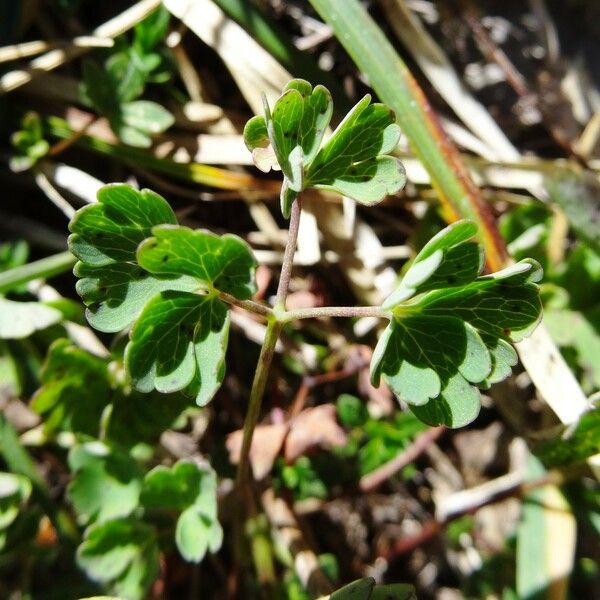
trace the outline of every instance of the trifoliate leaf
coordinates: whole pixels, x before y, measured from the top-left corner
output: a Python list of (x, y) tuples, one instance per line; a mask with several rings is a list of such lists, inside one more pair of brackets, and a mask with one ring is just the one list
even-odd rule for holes
[(114, 518), (128, 516), (137, 508), (142, 487), (143, 472), (140, 467), (130, 455), (119, 451), (100, 442), (96, 441), (73, 447), (69, 454), (69, 466), (74, 475), (68, 489), (68, 494), (81, 523), (109, 521)]
[(101, 415), (110, 401), (111, 391), (108, 379), (108, 371), (106, 361), (79, 348), (67, 339), (59, 339), (52, 344), (41, 374), (42, 385), (33, 398), (31, 407), (44, 417), (45, 428), (49, 431), (71, 431), (95, 436), (98, 432)]
[(56, 309), (39, 302), (22, 302), (10, 300), (0, 296), (0, 339), (19, 339), (27, 337), (36, 331), (46, 328), (61, 321), (62, 319), (62, 313)]
[(158, 226), (152, 229), (153, 237), (147, 239), (138, 249), (138, 262), (145, 269), (153, 274), (162, 276), (187, 275), (195, 278), (206, 287), (226, 292), (240, 299), (250, 298), (256, 291), (254, 276), (256, 261), (247, 244), (237, 236), (230, 234), (218, 236), (207, 231), (197, 230), (181, 227)]
[(203, 296), (185, 292), (167, 291), (161, 293), (148, 302), (136, 322), (131, 332), (131, 340), (126, 349), (126, 365), (137, 389), (146, 393), (154, 389), (164, 393), (177, 391), (192, 385), (197, 392), (197, 402), (204, 405), (210, 400), (222, 382), (224, 371), (224, 357), (229, 325), (228, 306), (212, 296)]
[(200, 562), (208, 550), (215, 553), (222, 545), (223, 533), (217, 518), (217, 501), (216, 476), (210, 467), (203, 467), (188, 461), (180, 461), (170, 468), (158, 466), (145, 476), (142, 501), (148, 508), (162, 508), (182, 511), (177, 521), (175, 538), (179, 551), (187, 561)]
[[(87, 319), (94, 327), (105, 332), (117, 332), (135, 322), (126, 351), (126, 366), (137, 390), (147, 392), (153, 389), (166, 393), (187, 389), (201, 406), (211, 399), (223, 380), (225, 367), (224, 360), (229, 328), (228, 307), (215, 297), (219, 291), (245, 300), (255, 293), (254, 273), (256, 262), (247, 244), (235, 235), (218, 236), (206, 231), (195, 231), (176, 225), (175, 215), (164, 199), (148, 190), (138, 191), (122, 184), (103, 187), (98, 194), (99, 203), (79, 210), (71, 224), (70, 248), (80, 260), (75, 267), (75, 274), (81, 278), (76, 289), (88, 306)], [(197, 292), (208, 292), (208, 297)]]
[(109, 586), (115, 593), (132, 600), (142, 600), (159, 572), (159, 552), (156, 530), (151, 526), (132, 517), (127, 517), (96, 524), (86, 530), (85, 537), (77, 552), (77, 562), (90, 579)]
[(480, 396), (476, 386), (484, 388), (508, 376), (517, 359), (516, 353), (508, 342), (518, 341), (531, 333), (542, 317), (537, 283), (542, 275), (536, 261), (524, 260), (495, 274), (477, 277), (482, 265), (480, 250), (470, 239), (476, 230), (467, 222), (461, 222), (449, 227), (433, 238), (418, 255), (397, 289), (383, 305), (392, 309), (393, 318), (375, 348), (371, 364), (371, 380), (377, 386), (382, 375), (399, 399), (406, 402), (419, 418), (430, 424), (444, 424), (451, 427), (463, 426), (473, 420), (479, 412)]
[(265, 168), (265, 153), (261, 151), (267, 146), (265, 136), (266, 132), (275, 156), (284, 176), (284, 185), (282, 189), (281, 200), (282, 213), (288, 219), (292, 204), (298, 192), (303, 191), (306, 167), (317, 153), (324, 133), (331, 119), (333, 107), (329, 91), (320, 84), (313, 88), (307, 81), (296, 79), (288, 83), (271, 111), (265, 99), (265, 119), (255, 118), (250, 121), (244, 132), (246, 144), (260, 167)]
[(265, 99), (265, 116), (253, 117), (244, 128), (244, 139), (257, 167), (268, 172), (275, 157), (284, 175), (281, 191), (281, 206), (284, 217), (289, 218), (292, 204), (300, 191), (312, 187), (335, 191), (366, 204), (372, 204), (382, 200), (386, 195), (397, 192), (405, 183), (405, 172), (400, 162), (388, 155), (397, 145), (400, 133), (393, 112), (382, 104), (370, 104), (371, 96), (365, 96), (349, 113), (326, 143), (320, 148), (322, 140), (331, 118), (333, 108), (329, 91), (320, 84), (314, 88), (304, 80), (296, 79), (289, 82), (271, 110)]
[(402, 188), (406, 180), (404, 169), (400, 161), (388, 155), (396, 146), (400, 136), (400, 128), (396, 125), (393, 111), (383, 104), (370, 104), (371, 97), (367, 94), (350, 112), (340, 124), (310, 164), (307, 171), (305, 187), (315, 187), (336, 192), (368, 205), (374, 204), (384, 199), (386, 195), (395, 193)]
[(399, 286), (383, 303), (383, 308), (390, 308), (401, 302), (406, 301), (417, 293), (429, 290), (462, 285), (471, 281), (480, 274), (483, 267), (483, 252), (480, 246), (475, 242), (465, 243), (477, 233), (477, 227), (474, 222), (464, 221), (459, 221), (444, 229), (430, 240), (417, 255), (408, 270), (404, 275)]
[[(332, 114), (332, 104), (330, 95), (327, 89), (319, 85), (313, 90), (311, 85), (302, 80), (293, 80), (286, 87), (274, 107), (271, 115), (267, 114), (266, 123), (269, 136), (279, 163), (284, 174), (288, 179), (290, 188), (297, 192), (302, 190), (303, 168), (315, 155)], [(298, 159), (290, 158), (294, 153), (298, 154)]]

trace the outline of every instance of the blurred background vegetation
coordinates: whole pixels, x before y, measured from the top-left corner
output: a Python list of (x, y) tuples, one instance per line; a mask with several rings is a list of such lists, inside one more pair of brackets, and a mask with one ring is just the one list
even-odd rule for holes
[[(595, 407), (600, 379), (600, 4), (593, 0), (532, 0), (517, 3), (476, 0), (254, 0), (114, 0), (7, 0), (0, 4), (0, 472), (0, 598), (69, 599), (110, 592), (133, 598), (317, 597), (365, 575), (380, 583), (411, 582), (419, 599), (600, 598), (599, 491), (600, 414)], [(333, 94), (337, 120), (368, 91), (392, 107), (404, 133), (397, 151), (407, 170), (406, 190), (369, 210), (324, 192), (307, 194), (289, 300), (291, 308), (380, 303), (415, 252), (448, 221), (463, 215), (479, 221), (491, 266), (531, 256), (543, 265), (544, 324), (519, 350), (522, 362), (511, 378), (486, 392), (481, 416), (465, 430), (428, 429), (400, 406), (386, 387), (371, 387), (367, 369), (378, 330), (369, 319), (304, 321), (288, 326), (269, 381), (253, 459), (263, 507), (242, 541), (233, 536), (231, 494), (235, 471), (230, 454), (242, 422), (265, 323), (244, 312), (234, 312), (226, 381), (209, 408), (198, 409), (186, 397), (133, 394), (122, 377), (123, 335), (97, 335), (87, 326), (71, 272), (74, 259), (66, 252), (67, 224), (76, 209), (94, 201), (97, 189), (106, 182), (125, 182), (155, 190), (167, 198), (185, 225), (241, 235), (252, 247), (258, 259), (259, 300), (274, 296), (287, 226), (279, 214), (279, 177), (256, 170), (240, 136), (245, 122), (262, 108), (261, 94), (274, 99), (291, 76), (327, 85)], [(171, 466), (180, 458), (209, 463), (216, 470), (219, 519), (225, 532), (222, 548), (198, 564), (182, 559), (173, 544), (174, 515), (138, 501), (137, 480), (157, 465)], [(104, 523), (109, 541), (90, 552), (90, 528)], [(126, 511), (140, 517), (134, 532), (117, 521)]]

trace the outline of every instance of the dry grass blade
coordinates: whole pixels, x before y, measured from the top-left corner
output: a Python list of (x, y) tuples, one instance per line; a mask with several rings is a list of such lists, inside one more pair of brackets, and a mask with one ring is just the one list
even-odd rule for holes
[[(31, 61), (27, 69), (11, 71), (0, 77), (0, 95), (14, 90), (32, 80), (37, 74), (54, 69), (84, 53), (91, 46), (85, 47), (74, 45), (67, 48), (52, 50)], [(160, 6), (160, 0), (142, 0), (120, 14), (93, 30), (92, 36), (100, 38), (114, 38), (130, 29), (145, 17)]]
[(454, 68), (441, 48), (409, 8), (404, 0), (380, 0), (391, 26), (431, 83), (474, 135), (493, 151), (497, 159), (513, 161), (518, 160), (519, 152), (511, 143), (483, 105), (473, 97), (457, 74)]
[(277, 98), (285, 84), (291, 79), (291, 75), (236, 23), (225, 15), (218, 6), (209, 0), (165, 0), (164, 4), (171, 13), (178, 18), (203, 41), (217, 52), (227, 66), (245, 98), (255, 113), (260, 113), (262, 109), (261, 93), (265, 93), (270, 100)]

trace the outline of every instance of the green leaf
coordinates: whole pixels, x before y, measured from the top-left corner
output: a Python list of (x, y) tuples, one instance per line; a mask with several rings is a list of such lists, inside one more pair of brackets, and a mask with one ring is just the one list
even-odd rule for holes
[(209, 401), (220, 386), (224, 376), (224, 359), (229, 327), (229, 318), (227, 305), (211, 296), (202, 296), (185, 292), (167, 291), (160, 294), (147, 303), (131, 332), (131, 341), (127, 346), (125, 358), (127, 367), (137, 389), (146, 393), (154, 389), (164, 393), (177, 391), (192, 385), (198, 404), (203, 405)]
[(367, 94), (348, 114), (310, 164), (306, 176), (306, 187), (314, 187), (338, 192), (359, 202), (370, 205), (381, 201), (386, 195), (395, 193), (402, 188), (406, 180), (404, 169), (398, 160), (388, 155), (396, 146), (400, 136), (400, 130), (395, 121), (394, 112), (382, 104), (370, 104), (371, 97)]
[(62, 313), (58, 310), (38, 302), (21, 302), (10, 300), (0, 296), (0, 339), (19, 339), (27, 337), (36, 331), (46, 328), (61, 321), (62, 319)]
[(34, 112), (27, 112), (21, 122), (21, 129), (15, 132), (11, 137), (11, 143), (17, 153), (11, 157), (9, 164), (10, 168), (16, 172), (21, 172), (31, 167), (41, 158), (46, 155), (50, 147), (49, 143), (43, 137), (44, 134), (41, 120), (38, 114)]
[[(175, 226), (175, 217), (169, 205), (159, 196), (148, 190), (140, 192), (127, 186), (113, 185), (99, 190), (99, 203), (80, 210), (71, 223), (70, 247), (79, 260), (74, 273), (81, 278), (76, 289), (87, 305), (87, 320), (99, 330), (109, 332), (119, 331), (135, 322), (130, 334), (131, 340), (126, 349), (126, 366), (136, 388), (144, 393), (154, 389), (164, 393), (185, 390), (195, 396), (198, 405), (209, 403), (224, 378), (225, 366), (224, 357), (228, 340), (229, 320), (227, 305), (216, 298), (216, 289), (245, 300), (255, 293), (254, 271), (257, 263), (245, 242), (233, 235), (218, 236), (211, 233)], [(201, 290), (209, 291), (209, 296), (195, 293)]]
[(255, 117), (248, 122), (244, 131), (245, 143), (252, 152), (256, 165), (266, 172), (270, 165), (268, 147), (269, 142), (284, 176), (281, 192), (281, 206), (284, 217), (289, 218), (292, 204), (299, 192), (310, 187), (335, 191), (366, 204), (374, 204), (389, 194), (397, 192), (405, 183), (404, 169), (398, 160), (388, 155), (398, 143), (400, 134), (393, 112), (383, 105), (370, 103), (370, 96), (366, 96), (353, 108), (326, 143), (320, 148), (323, 136), (331, 118), (333, 107), (329, 91), (321, 85), (314, 87), (302, 79), (294, 79), (287, 84), (271, 111), (265, 99), (265, 117)]
[(72, 448), (69, 454), (69, 466), (74, 475), (68, 489), (68, 494), (82, 523), (101, 522), (130, 515), (138, 506), (142, 483), (143, 472), (137, 463), (128, 455), (100, 442), (90, 442)]
[(541, 304), (539, 298), (539, 290), (536, 284), (542, 276), (541, 270), (535, 261), (526, 259), (496, 273), (480, 277), (468, 285), (458, 288), (436, 290), (425, 295), (411, 308), (424, 314), (433, 315), (442, 315), (451, 314), (468, 322), (481, 332), (490, 336), (507, 338), (516, 343), (531, 334), (541, 319)]
[(338, 417), (343, 424), (349, 427), (357, 427), (362, 425), (367, 421), (369, 416), (367, 408), (360, 399), (355, 396), (348, 394), (341, 394), (338, 398), (336, 404), (336, 409)]
[[(210, 468), (202, 468), (194, 462), (184, 460), (178, 462), (170, 468), (161, 465), (156, 467), (145, 476), (142, 497), (142, 501), (145, 506), (153, 508), (158, 507), (182, 510), (196, 503), (202, 496), (203, 486), (213, 495), (213, 506), (208, 506), (208, 510), (216, 510), (216, 481), (214, 473)], [(209, 516), (216, 516), (216, 512), (212, 512)]]
[(80, 259), (73, 272), (80, 278), (75, 288), (88, 308), (86, 315), (91, 325), (100, 331), (109, 332), (119, 331), (131, 324), (148, 300), (164, 290), (175, 289), (190, 291), (197, 289), (197, 283), (189, 277), (153, 276), (138, 266), (136, 258), (137, 247), (142, 241), (150, 236), (153, 225), (176, 222), (175, 215), (166, 200), (149, 190), (138, 191), (128, 185), (114, 184), (103, 187), (98, 193), (98, 203), (79, 210), (70, 224), (71, 235), (69, 239), (70, 250)]
[(4, 530), (12, 524), (17, 517), (30, 496), (32, 491), (32, 485), (29, 479), (21, 475), (10, 473), (0, 473), (0, 531)]
[(146, 272), (138, 266), (130, 263), (116, 262), (95, 268), (79, 261), (74, 270), (75, 275), (81, 278), (76, 285), (76, 290), (88, 306), (86, 313), (87, 320), (94, 328), (104, 332), (118, 332), (132, 323), (149, 300), (161, 292), (169, 290), (193, 291), (198, 289), (198, 282), (187, 276), (180, 277), (166, 276), (159, 279)]
[(537, 456), (544, 464), (548, 468), (564, 467), (584, 461), (588, 458), (600, 453), (600, 408), (596, 408), (581, 416), (577, 424), (568, 428), (562, 436), (539, 444), (534, 449)]
[(375, 585), (375, 580), (371, 577), (367, 577), (355, 581), (341, 588), (329, 596), (329, 600), (416, 600), (414, 587), (408, 584), (399, 584)]
[(148, 134), (141, 130), (127, 125), (120, 121), (111, 121), (111, 126), (124, 144), (138, 148), (149, 148), (152, 144), (152, 139)]
[(346, 585), (335, 592), (329, 597), (329, 600), (370, 600), (375, 584), (375, 580), (371, 577), (366, 577)]
[(153, 237), (148, 239), (138, 248), (138, 263), (148, 271), (156, 275), (187, 275), (195, 278), (207, 287), (216, 289), (230, 294), (240, 299), (250, 298), (256, 291), (254, 276), (256, 261), (247, 244), (237, 236), (230, 234), (219, 236), (207, 231), (195, 230), (184, 227), (159, 226), (152, 229)]
[(480, 409), (480, 394), (476, 386), (485, 388), (507, 376), (516, 361), (516, 353), (507, 341), (518, 341), (533, 331), (541, 317), (541, 306), (537, 283), (542, 275), (536, 261), (525, 260), (495, 274), (477, 277), (482, 265), (481, 251), (470, 239), (476, 230), (469, 222), (459, 222), (447, 228), (434, 237), (417, 256), (399, 286), (385, 302), (384, 307), (392, 309), (393, 318), (378, 342), (371, 363), (371, 375), (374, 385), (378, 385), (381, 375), (400, 400), (407, 402), (414, 413), (427, 424), (460, 427), (475, 419)]
[(123, 597), (133, 600), (143, 600), (148, 589), (159, 573), (159, 553), (156, 531), (153, 527), (131, 517), (127, 517), (93, 525), (86, 532), (85, 537), (77, 552), (77, 562), (92, 580), (109, 585), (112, 590)]
[[(290, 188), (297, 192), (302, 191), (303, 166), (309, 164), (318, 151), (325, 131), (331, 119), (333, 107), (330, 93), (324, 86), (318, 85), (314, 88), (306, 80), (296, 79), (288, 83), (276, 103), (271, 114), (267, 107), (266, 123), (269, 136), (279, 163), (284, 174), (288, 179)], [(301, 167), (297, 171), (293, 163), (296, 159)], [(294, 153), (298, 155), (298, 159), (292, 157)]]
[(139, 443), (156, 444), (161, 434), (172, 426), (186, 409), (190, 406), (190, 399), (181, 393), (171, 394), (165, 398), (164, 394), (154, 393), (145, 394), (135, 391), (129, 391), (129, 393), (115, 393), (112, 400), (111, 409), (106, 428), (106, 434), (108, 439), (126, 447), (134, 446)]
[(417, 255), (408, 270), (404, 275), (399, 286), (383, 303), (383, 308), (390, 308), (401, 302), (406, 301), (417, 293), (442, 287), (458, 286), (471, 281), (480, 274), (484, 264), (482, 248), (476, 243), (465, 243), (477, 234), (477, 227), (473, 222), (463, 220), (448, 226), (430, 240)]
[(44, 416), (44, 424), (47, 431), (65, 430), (89, 434), (93, 436), (97, 434), (101, 416), (110, 399), (111, 390), (108, 380), (108, 369), (105, 361), (77, 347), (66, 339), (58, 339), (51, 346), (41, 374), (42, 387), (35, 394), (31, 405), (34, 410)]
[(217, 518), (216, 476), (210, 467), (203, 467), (188, 461), (179, 461), (171, 469), (161, 466), (157, 467), (146, 475), (142, 497), (142, 501), (146, 507), (173, 509), (181, 511), (176, 527), (175, 538), (178, 549), (186, 560), (199, 563), (208, 551), (215, 552), (220, 548), (223, 538), (223, 532)]
[(171, 113), (156, 102), (141, 100), (124, 103), (121, 107), (121, 116), (122, 122), (126, 125), (150, 134), (155, 134), (163, 132), (173, 124), (175, 119)]
[(143, 58), (137, 50), (131, 48), (127, 48), (123, 50), (115, 53), (106, 60), (105, 65), (105, 69), (108, 77), (105, 76), (105, 83), (110, 85), (117, 106), (112, 113), (108, 113), (102, 110), (100, 112), (110, 117), (118, 119), (120, 111), (121, 103), (132, 101), (142, 95), (145, 87), (147, 74), (144, 67)]
[(377, 585), (374, 589), (372, 594), (370, 600), (416, 600), (417, 598), (414, 587), (409, 584), (398, 583), (398, 584)]
[(149, 15), (137, 24), (134, 29), (134, 42), (137, 47), (145, 53), (149, 52), (155, 48), (165, 37), (167, 32), (170, 18), (170, 13), (165, 7), (161, 5)]
[(194, 506), (191, 506), (182, 513), (177, 522), (175, 536), (177, 546), (184, 559), (190, 562), (201, 562), (207, 551), (214, 553), (221, 547), (223, 539), (223, 531), (218, 521), (212, 520), (207, 517)]
[(135, 262), (138, 244), (151, 235), (152, 226), (163, 224), (176, 224), (177, 220), (168, 203), (160, 196), (150, 190), (137, 190), (126, 184), (110, 184), (101, 188), (97, 194), (98, 202), (80, 209), (70, 223), (69, 228), (72, 234), (69, 238), (69, 248), (80, 261), (92, 266), (103, 266), (117, 262)]
[(118, 115), (119, 109), (119, 99), (116, 92), (115, 81), (111, 75), (110, 70), (104, 69), (94, 61), (90, 60), (83, 60), (83, 78), (80, 90), (82, 98), (86, 104), (90, 105), (101, 114), (106, 116), (111, 119)]
[(266, 120), (264, 116), (257, 115), (248, 120), (244, 128), (243, 133), (244, 141), (247, 148), (252, 152), (258, 148), (266, 148), (270, 142), (267, 129)]

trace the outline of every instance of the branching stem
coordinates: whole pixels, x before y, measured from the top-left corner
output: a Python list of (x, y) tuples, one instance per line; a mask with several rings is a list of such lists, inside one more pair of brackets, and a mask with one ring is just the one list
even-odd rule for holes
[(249, 479), (249, 457), (253, 433), (259, 418), (262, 401), (277, 341), (285, 323), (301, 319), (327, 317), (373, 317), (391, 319), (392, 313), (377, 306), (357, 307), (326, 307), (299, 309), (287, 311), (285, 307), (288, 292), (297, 240), (301, 211), (300, 199), (293, 202), (290, 220), (288, 238), (285, 249), (274, 309), (257, 302), (249, 300), (241, 301), (228, 294), (219, 291), (219, 297), (226, 302), (267, 317), (267, 327), (253, 382), (243, 429), (243, 438), (237, 477), (238, 489), (243, 490)]
[[(237, 477), (237, 484), (239, 491), (243, 490), (249, 478), (249, 457), (253, 433), (259, 417), (263, 397), (277, 341), (283, 327), (283, 322), (274, 315), (270, 315), (251, 391), (248, 408), (243, 429), (243, 438)], [(276, 310), (285, 311), (285, 303), (287, 297), (298, 233), (301, 209), (299, 197), (292, 205), (288, 237), (285, 250), (275, 305)]]

